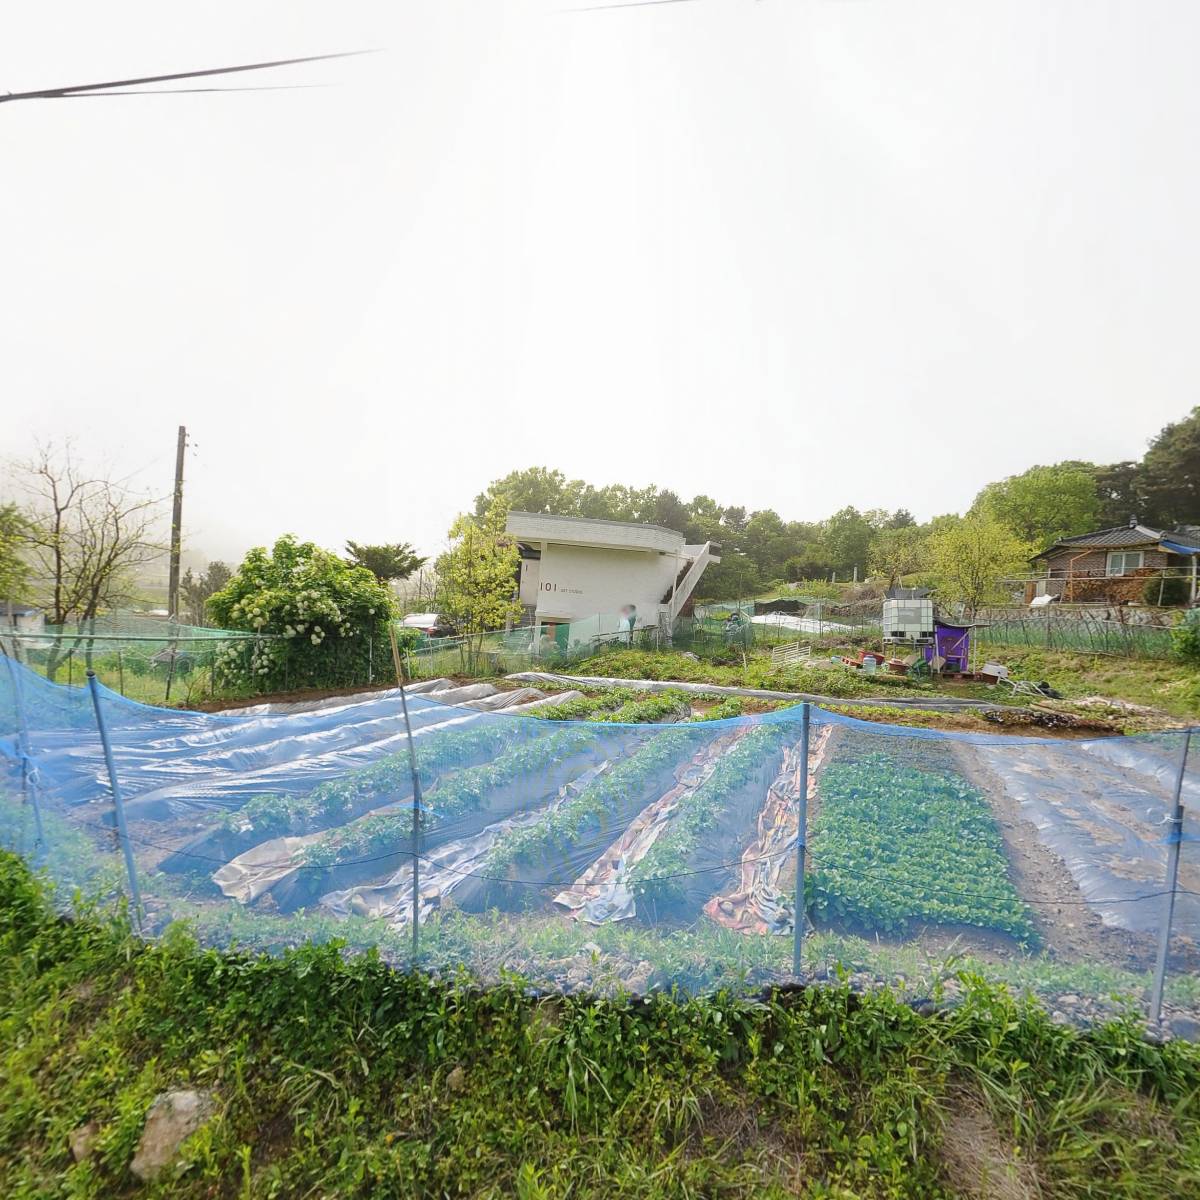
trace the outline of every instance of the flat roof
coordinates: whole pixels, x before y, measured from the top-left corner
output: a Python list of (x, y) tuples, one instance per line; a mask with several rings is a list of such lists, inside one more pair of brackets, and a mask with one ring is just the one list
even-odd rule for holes
[(605, 518), (592, 518), (543, 513), (536, 513), (514, 510), (508, 514), (510, 519), (514, 517), (522, 517), (581, 525), (600, 526), (618, 526), (634, 529), (656, 530), (682, 539), (683, 535), (677, 531), (656, 524)]
[(685, 541), (683, 534), (662, 526), (646, 523), (515, 511), (508, 514), (506, 531), (521, 540), (634, 550), (682, 553)]

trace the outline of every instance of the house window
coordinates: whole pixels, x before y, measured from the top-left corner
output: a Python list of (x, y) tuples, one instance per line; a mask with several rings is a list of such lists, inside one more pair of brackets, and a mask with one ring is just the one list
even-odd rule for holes
[(1143, 567), (1144, 551), (1125, 551), (1123, 552), (1110, 552), (1107, 557), (1107, 575), (1116, 576), (1130, 574)]

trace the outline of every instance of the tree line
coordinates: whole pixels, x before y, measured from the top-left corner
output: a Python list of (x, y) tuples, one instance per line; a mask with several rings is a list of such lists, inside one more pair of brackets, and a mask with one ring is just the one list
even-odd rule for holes
[(947, 514), (919, 524), (908, 510), (862, 510), (849, 505), (821, 521), (785, 521), (775, 510), (723, 504), (704, 493), (686, 501), (670, 489), (612, 484), (598, 487), (543, 466), (518, 470), (492, 482), (475, 500), (474, 515), (479, 520), (495, 508), (657, 524), (681, 533), (690, 543), (715, 542), (722, 546), (722, 562), (706, 571), (702, 588), (712, 600), (751, 596), (772, 583), (877, 577), (893, 582), (901, 576), (961, 574), (963, 556), (976, 560), (971, 573), (997, 576), (1028, 572), (1030, 556), (1058, 539), (1126, 522), (1135, 515), (1143, 524), (1167, 528), (1200, 521), (1200, 410), (1199, 406), (1182, 420), (1164, 427), (1140, 460), (1103, 465), (1074, 460), (1038, 466), (982, 487), (966, 514)]

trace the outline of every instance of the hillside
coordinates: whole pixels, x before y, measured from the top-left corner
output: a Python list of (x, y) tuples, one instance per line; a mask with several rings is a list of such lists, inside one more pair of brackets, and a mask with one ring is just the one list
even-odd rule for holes
[[(1186, 1197), (1200, 1188), (1200, 1048), (1180, 1043), (1148, 1044), (1127, 1024), (1079, 1034), (967, 976), (957, 1009), (909, 1008), (885, 992), (859, 999), (842, 986), (777, 995), (760, 1002), (655, 998), (640, 1003), (526, 995), (517, 985), (482, 991), (395, 973), (371, 956), (344, 961), (335, 947), (305, 948), (273, 960), (203, 952), (177, 932), (147, 949), (98, 912), (72, 923), (56, 918), (43, 891), (14, 858), (0, 858), (0, 1179), (4, 1197), (415, 1197), (420, 1196), (615, 1197)], [(141, 1186), (128, 1171), (154, 1096), (180, 1086), (213, 1091), (216, 1113), (153, 1186)], [(71, 1134), (94, 1121), (90, 1155), (76, 1165), (69, 1147)]]

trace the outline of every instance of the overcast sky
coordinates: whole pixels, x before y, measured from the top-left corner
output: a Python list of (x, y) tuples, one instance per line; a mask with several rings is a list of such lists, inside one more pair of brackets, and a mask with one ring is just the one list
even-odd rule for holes
[(186, 422), (197, 445), (187, 464), (186, 539), (198, 553), (227, 557), (290, 530), (320, 542), (407, 540), (436, 551), (450, 520), (492, 478), (525, 465), (545, 464), (594, 482), (649, 483), (814, 520), (844, 505), (906, 507), (922, 517), (965, 507), (982, 483), (1042, 461), (1137, 457), (1156, 430), (1197, 403), (1198, 164), (1200, 7), (1191, 0), (697, 0), (613, 11), (560, 13), (572, 0), (414, 0), (385, 3), (212, 2), (192, 7), (112, 2), (9, 6), (0, 43), (0, 89), (9, 91), (362, 47), (383, 47), (381, 55), (268, 73), (258, 83), (321, 82), (337, 87), (238, 94), (79, 99), (0, 104), (0, 452), (22, 455), (35, 437), (75, 433), (81, 450), (169, 491), (176, 425)]

